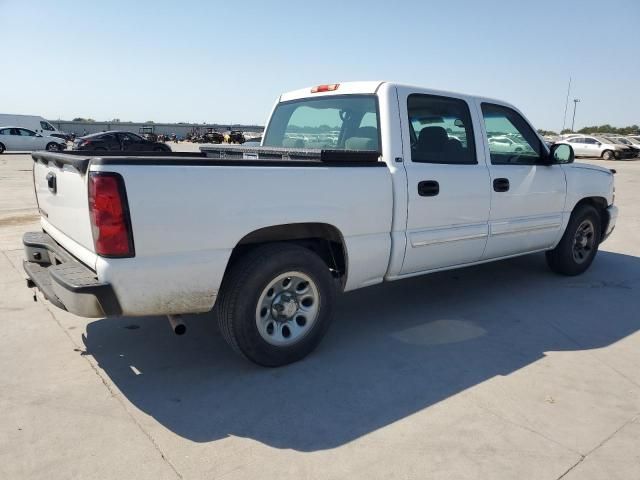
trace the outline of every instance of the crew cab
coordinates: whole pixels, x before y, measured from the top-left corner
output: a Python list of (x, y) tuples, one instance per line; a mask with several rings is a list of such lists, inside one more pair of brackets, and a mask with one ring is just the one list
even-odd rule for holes
[[(196, 154), (168, 153), (129, 156), (115, 153), (34, 153), (34, 181), (43, 230), (24, 234), (28, 286), (39, 288), (54, 305), (85, 317), (166, 315), (177, 334), (185, 330), (182, 314), (214, 311), (223, 335), (232, 348), (255, 363), (275, 367), (301, 359), (315, 348), (330, 324), (335, 295), (388, 281), (544, 251), (551, 270), (564, 275), (579, 275), (592, 264), (600, 243), (613, 231), (617, 217), (612, 170), (575, 162), (571, 144), (546, 145), (520, 111), (503, 101), (385, 82), (351, 82), (306, 88), (281, 95), (273, 109), (260, 146), (205, 145)], [(490, 140), (496, 137), (510, 138), (511, 149)]]

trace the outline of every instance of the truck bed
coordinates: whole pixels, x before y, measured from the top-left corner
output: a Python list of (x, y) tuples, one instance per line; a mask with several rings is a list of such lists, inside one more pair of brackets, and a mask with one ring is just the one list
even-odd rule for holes
[[(390, 173), (375, 151), (336, 151), (211, 145), (203, 147), (201, 153), (138, 153), (134, 155), (100, 152), (34, 153), (34, 181), (43, 230), (63, 249), (93, 272), (98, 282), (112, 285), (124, 315), (146, 315), (205, 312), (213, 306), (228, 261), (233, 250), (247, 236), (268, 227), (300, 224), (329, 226), (339, 232), (345, 247), (348, 265), (344, 289), (349, 290), (382, 281), (389, 263), (393, 199)], [(112, 172), (121, 176), (124, 182), (136, 256), (129, 258), (106, 258), (96, 254), (88, 205), (88, 179), (93, 172)]]

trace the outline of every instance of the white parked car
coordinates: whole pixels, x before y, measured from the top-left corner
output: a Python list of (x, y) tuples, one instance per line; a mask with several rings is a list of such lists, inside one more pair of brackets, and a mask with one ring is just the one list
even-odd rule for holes
[(6, 151), (34, 151), (39, 150), (60, 151), (66, 149), (66, 144), (65, 140), (57, 137), (44, 136), (28, 129), (24, 128), (9, 126), (0, 126), (0, 154)]
[(496, 136), (492, 137), (489, 137), (488, 141), (492, 151), (497, 152), (510, 153), (508, 152), (517, 153), (526, 151), (530, 153), (534, 153), (525, 140), (517, 141), (509, 137), (503, 136)]
[[(91, 156), (91, 152), (64, 153), (34, 152), (34, 182), (43, 230), (24, 235), (28, 286), (37, 286), (54, 305), (86, 317), (166, 315), (177, 334), (185, 331), (180, 314), (210, 311), (214, 306), (222, 334), (233, 349), (260, 365), (277, 366), (299, 360), (313, 350), (329, 327), (336, 294), (390, 281), (543, 251), (552, 271), (576, 276), (589, 268), (601, 243), (613, 231), (617, 217), (612, 170), (573, 162), (573, 148), (562, 143), (548, 147), (519, 110), (502, 101), (385, 82), (355, 82), (307, 88), (283, 94), (275, 105), (260, 147), (210, 145), (201, 147), (202, 154), (160, 153), (156, 156)], [(528, 147), (521, 152), (504, 152), (488, 140), (486, 132), (523, 139)], [(320, 124), (339, 131), (338, 141), (313, 136)], [(285, 147), (292, 139), (303, 144), (298, 148)], [(304, 138), (316, 145), (317, 149), (307, 148)]]
[(577, 135), (555, 143), (558, 144), (568, 144), (572, 146), (576, 157), (600, 157), (606, 160), (623, 159), (630, 159), (636, 156), (634, 149), (628, 147), (599, 136), (581, 135)]

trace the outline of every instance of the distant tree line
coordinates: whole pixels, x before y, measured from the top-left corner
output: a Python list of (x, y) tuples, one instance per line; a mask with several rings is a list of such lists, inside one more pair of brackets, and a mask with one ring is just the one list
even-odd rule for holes
[(557, 136), (558, 134), (556, 132), (552, 131), (545, 130), (541, 129), (537, 129), (537, 132), (542, 136)]
[(640, 133), (640, 127), (636, 124), (629, 126), (617, 128), (607, 124), (604, 125), (596, 126), (588, 126), (581, 129), (576, 133), (611, 133), (623, 135), (634, 134)]
[[(630, 126), (622, 127), (614, 127), (608, 124), (596, 126), (587, 126), (575, 132), (570, 129), (565, 129), (561, 130), (560, 134), (578, 133), (585, 134), (608, 133), (621, 135), (640, 134), (640, 126), (635, 124)], [(553, 131), (538, 129), (538, 134), (545, 136), (557, 136), (558, 134)]]

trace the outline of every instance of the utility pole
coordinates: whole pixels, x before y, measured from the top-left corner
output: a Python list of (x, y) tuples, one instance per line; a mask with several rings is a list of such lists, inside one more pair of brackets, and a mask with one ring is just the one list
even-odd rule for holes
[(570, 93), (571, 83), (571, 78), (570, 76), (569, 81), (568, 88), (566, 97), (564, 114), (562, 127), (561, 131), (565, 129), (567, 111), (568, 107), (568, 101)]
[(575, 118), (577, 103), (581, 102), (580, 101), (580, 99), (574, 98), (573, 103), (574, 101), (574, 107), (572, 125), (572, 129), (571, 127), (572, 132), (574, 132)]

